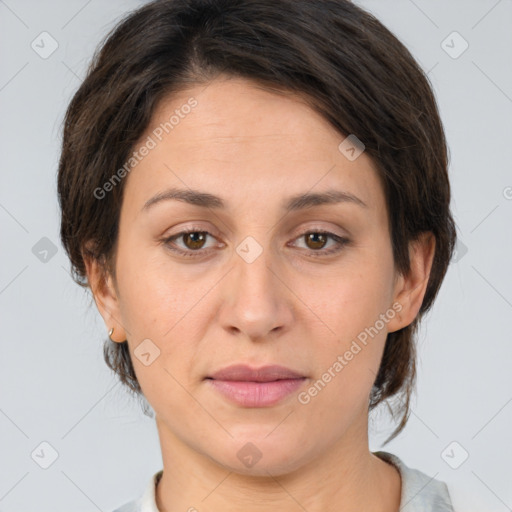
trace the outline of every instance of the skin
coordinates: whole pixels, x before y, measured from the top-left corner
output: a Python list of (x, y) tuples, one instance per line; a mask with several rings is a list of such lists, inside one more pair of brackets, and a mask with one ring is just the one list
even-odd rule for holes
[[(104, 275), (97, 261), (87, 261), (88, 278), (99, 310), (115, 341), (128, 343), (131, 353), (148, 337), (161, 353), (148, 367), (132, 355), (135, 371), (142, 389), (155, 412), (165, 471), (155, 493), (159, 511), (207, 510), (212, 512), (280, 510), (285, 511), (399, 511), (401, 483), (398, 471), (368, 451), (368, 398), (381, 361), (387, 334), (410, 324), (418, 313), (426, 289), (436, 240), (427, 234), (410, 246), (411, 272), (403, 277), (394, 267), (384, 193), (372, 160), (364, 153), (352, 162), (337, 149), (344, 137), (295, 95), (278, 95), (244, 79), (220, 77), (205, 86), (201, 84), (167, 98), (159, 106), (142, 141), (192, 96), (199, 102), (128, 175), (122, 207), (114, 276)], [(214, 371), (239, 361), (252, 365), (283, 364), (309, 377), (298, 391), (272, 407), (246, 408), (230, 403), (203, 379)], [(402, 308), (307, 405), (298, 402), (297, 393), (308, 389), (350, 346), (357, 335), (372, 325), (397, 302)], [(291, 195), (308, 192), (322, 192), (330, 188), (351, 192), (367, 204), (366, 208), (350, 202), (317, 206), (284, 214), (280, 204)], [(172, 186), (204, 191), (225, 199), (227, 209), (206, 208), (175, 200), (162, 201), (142, 212), (145, 201)], [(315, 256), (320, 251), (338, 247), (334, 239), (313, 243), (303, 235), (322, 229), (350, 239), (336, 254)], [(260, 244), (262, 253), (250, 264), (235, 251), (248, 235)], [(236, 454), (249, 441), (263, 454), (257, 463), (248, 468)], [(167, 244), (161, 240), (186, 229), (210, 232), (202, 246), (182, 236)], [(202, 251), (199, 256), (187, 258), (169, 250), (171, 244), (187, 252)]]

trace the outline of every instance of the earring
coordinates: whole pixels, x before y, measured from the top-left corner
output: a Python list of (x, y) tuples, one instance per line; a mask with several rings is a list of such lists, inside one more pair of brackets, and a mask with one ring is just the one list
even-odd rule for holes
[(114, 331), (114, 328), (111, 328), (108, 334), (109, 337), (111, 341), (115, 341), (111, 339), (113, 338), (111, 337)]

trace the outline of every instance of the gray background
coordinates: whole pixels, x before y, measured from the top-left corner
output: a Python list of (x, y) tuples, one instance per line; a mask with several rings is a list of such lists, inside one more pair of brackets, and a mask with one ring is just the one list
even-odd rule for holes
[[(102, 345), (107, 331), (88, 294), (71, 281), (68, 262), (58, 240), (59, 214), (56, 193), (56, 173), (64, 109), (83, 78), (88, 61), (101, 38), (125, 12), (142, 4), (136, 1), (62, 0), (40, 1), (0, 0), (0, 66), (1, 152), (0, 222), (1, 226), (0, 299), (2, 330), (0, 365), (0, 511), (108, 511), (141, 493), (153, 473), (161, 467), (161, 455), (154, 420), (143, 415), (137, 402), (124, 391), (102, 361)], [(504, 511), (512, 509), (511, 469), (512, 383), (511, 361), (512, 275), (512, 171), (512, 0), (472, 0), (361, 0), (357, 3), (371, 11), (406, 44), (430, 77), (437, 96), (450, 147), (453, 208), (461, 241), (435, 306), (420, 330), (418, 385), (408, 426), (402, 435), (382, 449), (398, 454), (408, 465), (447, 482), (457, 511)], [(388, 418), (381, 410), (372, 415), (371, 448), (375, 452), (392, 429)], [(51, 50), (52, 38), (59, 47), (45, 59), (39, 53)], [(51, 462), (52, 449), (59, 455), (46, 470), (40, 466)]]

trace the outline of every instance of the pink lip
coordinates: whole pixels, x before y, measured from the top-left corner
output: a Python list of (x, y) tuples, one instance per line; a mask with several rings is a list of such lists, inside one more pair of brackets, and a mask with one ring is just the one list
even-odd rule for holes
[(299, 388), (306, 379), (306, 377), (286, 367), (275, 365), (254, 369), (246, 365), (233, 365), (214, 373), (207, 379), (213, 387), (227, 398), (239, 405), (247, 407), (261, 407), (274, 405)]
[(207, 381), (218, 391), (226, 397), (239, 405), (246, 407), (261, 407), (274, 405), (301, 386), (305, 378), (298, 379), (289, 379), (266, 382), (227, 381), (211, 379)]
[(231, 381), (271, 382), (280, 379), (299, 379), (305, 376), (286, 367), (278, 365), (274, 365), (264, 366), (260, 368), (251, 368), (250, 366), (243, 364), (235, 364), (222, 369), (207, 377), (218, 380)]

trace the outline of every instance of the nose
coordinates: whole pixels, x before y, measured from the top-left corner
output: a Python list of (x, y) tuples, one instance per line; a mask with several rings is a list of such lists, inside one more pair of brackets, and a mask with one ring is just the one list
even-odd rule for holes
[(288, 330), (292, 324), (294, 315), (292, 301), (293, 295), (287, 287), (277, 255), (273, 255), (271, 249), (262, 247), (253, 240), (247, 246), (241, 245), (233, 258), (233, 267), (223, 281), (222, 302), (220, 309), (219, 318), (223, 328), (227, 330), (233, 335), (244, 336), (254, 341), (268, 340), (282, 334)]

